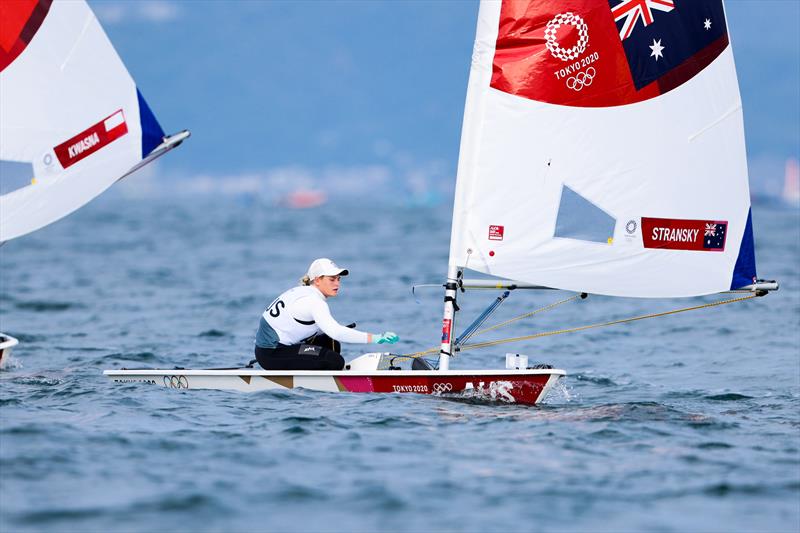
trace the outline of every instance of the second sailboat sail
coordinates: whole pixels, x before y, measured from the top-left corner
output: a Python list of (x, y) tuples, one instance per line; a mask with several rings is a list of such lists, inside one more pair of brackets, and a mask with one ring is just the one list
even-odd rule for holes
[(143, 163), (179, 144), (188, 131), (166, 140), (163, 131), (88, 5), (82, 1), (16, 0), (0, 4), (0, 141), (0, 160), (32, 164), (33, 174), (30, 184), (0, 196), (0, 243), (31, 232), (70, 214)]

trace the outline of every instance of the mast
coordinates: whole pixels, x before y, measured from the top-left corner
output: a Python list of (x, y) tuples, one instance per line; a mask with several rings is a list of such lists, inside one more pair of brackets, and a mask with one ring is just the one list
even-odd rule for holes
[(447, 279), (445, 286), (444, 305), (442, 332), (442, 339), (440, 351), (439, 370), (444, 371), (449, 370), (449, 358), (454, 355), (453, 351), (455, 343), (455, 313), (457, 309), (456, 301), (458, 286), (458, 282), (459, 272), (458, 267), (453, 263), (449, 263)]
[(477, 172), (479, 147), (482, 128), (484, 103), (492, 72), (492, 58), (494, 52), (500, 6), (500, 2), (481, 2), (479, 6), (476, 32), (466, 96), (455, 191), (447, 279), (445, 287), (442, 340), (439, 366), (440, 370), (449, 370), (449, 357), (454, 356), (455, 333), (455, 313), (458, 309), (456, 299), (461, 268), (466, 268), (469, 264), (470, 250), (463, 247), (459, 236), (463, 231), (463, 225), (473, 194), (473, 188), (465, 185), (473, 180)]

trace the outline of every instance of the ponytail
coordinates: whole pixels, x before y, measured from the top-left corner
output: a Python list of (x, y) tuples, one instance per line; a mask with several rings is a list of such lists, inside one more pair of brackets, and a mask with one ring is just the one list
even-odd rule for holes
[(300, 279), (300, 284), (303, 286), (310, 286), (311, 284), (311, 279), (307, 274)]

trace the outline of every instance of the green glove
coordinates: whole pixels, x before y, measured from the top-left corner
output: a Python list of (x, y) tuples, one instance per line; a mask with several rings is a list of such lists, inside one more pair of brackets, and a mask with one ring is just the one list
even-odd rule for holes
[(399, 336), (393, 332), (388, 331), (377, 335), (373, 336), (373, 342), (380, 344), (393, 344), (399, 341)]

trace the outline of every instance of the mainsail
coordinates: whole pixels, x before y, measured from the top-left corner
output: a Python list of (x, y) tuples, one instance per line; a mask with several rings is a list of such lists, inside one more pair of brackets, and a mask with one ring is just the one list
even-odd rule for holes
[(163, 131), (88, 5), (84, 1), (4, 0), (0, 7), (0, 160), (32, 164), (33, 172), (31, 184), (0, 196), (0, 242), (32, 232), (73, 212), (130, 172), (180, 143), (189, 132), (165, 139)]
[(741, 102), (722, 0), (484, 0), (481, 4), (468, 89), (459, 160), (450, 255), (451, 266), (553, 288), (629, 297), (678, 297), (715, 293), (752, 284), (756, 275)]

